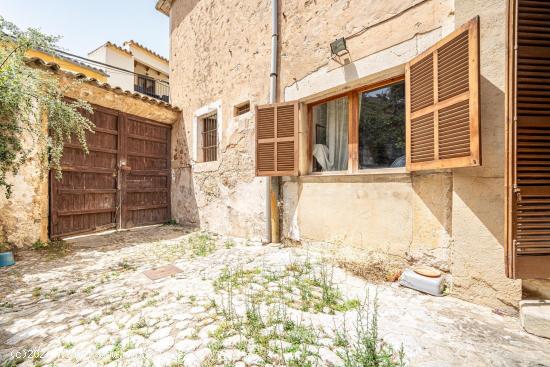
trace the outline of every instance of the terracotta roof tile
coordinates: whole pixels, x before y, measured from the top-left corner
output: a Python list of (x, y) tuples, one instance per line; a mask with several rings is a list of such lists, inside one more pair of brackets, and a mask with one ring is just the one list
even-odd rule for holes
[(111, 91), (115, 93), (127, 95), (137, 99), (140, 99), (146, 102), (168, 108), (174, 111), (182, 111), (178, 108), (168, 103), (158, 99), (152, 98), (137, 92), (125, 90), (119, 87), (114, 87), (107, 83), (103, 83), (94, 78), (89, 78), (85, 75), (81, 73), (75, 73), (62, 70), (58, 64), (54, 63), (46, 62), (40, 58), (36, 57), (32, 57), (27, 60), (28, 63), (54, 72), (55, 73), (62, 73), (69, 76), (83, 81), (103, 89)]
[(56, 54), (52, 56), (65, 60), (75, 64), (79, 66), (84, 67), (105, 76), (110, 76), (104, 70), (97, 68), (85, 63), (81, 62), (76, 59), (66, 56), (61, 53), (56, 53)]
[(148, 48), (133, 40), (128, 40), (130, 41), (126, 41), (125, 44), (133, 45), (138, 47), (159, 58), (167, 62), (168, 64), (169, 60), (157, 53)]
[(104, 45), (108, 47), (112, 47), (129, 55), (129, 56), (133, 56), (133, 54), (129, 51), (124, 48), (113, 43), (109, 41), (104, 44)]
[(168, 16), (170, 11), (172, 0), (157, 0), (155, 8), (156, 8), (156, 10)]

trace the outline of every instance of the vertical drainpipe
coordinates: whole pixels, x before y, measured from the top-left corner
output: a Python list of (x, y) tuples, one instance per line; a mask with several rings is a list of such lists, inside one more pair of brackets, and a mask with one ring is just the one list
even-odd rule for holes
[[(279, 217), (279, 210), (278, 203), (279, 199), (280, 181), (280, 177), (268, 177), (266, 181), (266, 230), (268, 243), (280, 243)], [(278, 0), (272, 0), (272, 34), (271, 57), (270, 88), (269, 103), (277, 103), (277, 91), (278, 47)]]

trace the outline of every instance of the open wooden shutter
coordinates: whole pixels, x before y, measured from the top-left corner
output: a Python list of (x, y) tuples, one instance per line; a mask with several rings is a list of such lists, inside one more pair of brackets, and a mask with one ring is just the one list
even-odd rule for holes
[(506, 267), (507, 275), (512, 278), (550, 278), (550, 2), (546, 0), (511, 0), (509, 10), (508, 65), (506, 148), (507, 161), (506, 174)]
[(476, 17), (440, 41), (428, 50), (409, 62), (406, 67), (406, 109), (407, 167), (408, 171), (475, 166), (480, 165), (479, 106), (479, 19)]
[(256, 176), (298, 176), (298, 103), (292, 102), (275, 104), (256, 106)]

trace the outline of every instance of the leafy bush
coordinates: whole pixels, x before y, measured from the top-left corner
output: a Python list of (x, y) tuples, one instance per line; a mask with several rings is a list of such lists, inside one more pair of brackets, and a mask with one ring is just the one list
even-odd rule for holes
[(3, 252), (9, 252), (11, 249), (11, 245), (5, 242), (0, 242), (0, 253)]
[[(79, 83), (76, 79), (68, 84), (61, 84), (59, 79), (49, 72), (29, 65), (25, 55), (30, 49), (37, 49), (55, 55), (55, 46), (59, 38), (46, 35), (35, 29), (21, 30), (15, 25), (0, 16), (0, 189), (4, 188), (7, 199), (12, 195), (12, 184), (8, 182), (8, 175), (16, 175), (21, 165), (33, 154), (37, 154), (44, 169), (52, 168), (57, 172), (57, 179), (61, 177), (61, 159), (65, 142), (76, 138), (87, 154), (86, 132), (92, 131), (94, 124), (80, 112), (91, 114), (93, 111), (89, 103), (80, 100), (70, 101), (65, 99), (66, 90)], [(47, 126), (43, 125), (44, 118), (47, 118)]]

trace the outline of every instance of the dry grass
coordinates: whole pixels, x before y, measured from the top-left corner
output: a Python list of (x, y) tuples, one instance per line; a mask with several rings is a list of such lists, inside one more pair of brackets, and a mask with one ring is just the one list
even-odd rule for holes
[(338, 266), (368, 281), (373, 283), (394, 282), (398, 280), (407, 264), (403, 261), (394, 260), (389, 258), (384, 259), (380, 258), (376, 258), (369, 261), (356, 261), (345, 259), (337, 259), (336, 262)]

